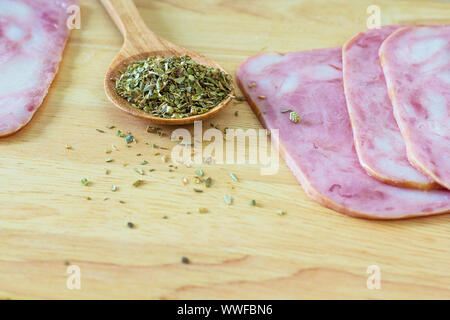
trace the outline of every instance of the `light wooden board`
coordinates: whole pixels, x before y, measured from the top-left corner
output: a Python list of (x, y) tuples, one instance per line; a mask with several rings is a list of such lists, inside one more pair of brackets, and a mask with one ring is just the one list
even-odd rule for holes
[[(146, 142), (171, 147), (168, 136), (159, 137), (145, 132), (147, 124), (112, 107), (103, 93), (103, 77), (109, 63), (121, 46), (122, 38), (98, 1), (84, 0), (82, 4), (82, 28), (73, 32), (59, 73), (43, 105), (29, 126), (13, 136), (0, 140), (0, 298), (185, 298), (189, 299), (232, 298), (450, 298), (450, 215), (395, 222), (378, 222), (354, 219), (321, 207), (309, 199), (283, 162), (277, 176), (261, 176), (257, 165), (202, 165), (206, 175), (214, 178), (213, 186), (202, 194), (193, 193), (193, 169), (181, 166), (172, 173)], [(278, 51), (283, 52), (342, 45), (348, 38), (365, 28), (367, 7), (374, 1), (349, 1), (179, 0), (153, 1), (141, 0), (136, 2), (147, 24), (162, 37), (212, 58), (233, 74), (241, 61), (260, 52)], [(449, 23), (450, 3), (419, 1), (377, 1), (382, 13), (382, 23)], [(221, 128), (261, 128), (246, 102), (229, 106), (211, 121)], [(66, 261), (81, 268), (81, 290), (69, 290), (66, 286)], [(151, 163), (144, 167), (157, 169), (144, 177), (149, 183), (136, 190), (130, 184), (139, 177), (133, 170), (143, 158)], [(381, 268), (381, 290), (366, 289), (367, 267), (375, 264)], [(106, 124), (132, 131), (139, 142), (128, 149), (112, 130), (105, 129)], [(224, 193), (234, 197), (234, 204), (228, 207), (223, 200)], [(104, 151), (114, 143), (120, 150), (109, 155)], [(79, 181), (85, 176), (94, 183), (86, 188)], [(238, 184), (227, 177), (230, 170), (240, 178)], [(209, 213), (201, 215), (195, 212), (198, 207), (208, 207)], [(193, 262), (188, 265), (180, 263), (182, 255)], [(136, 223), (137, 229), (126, 228), (128, 220)], [(249, 199), (256, 199), (258, 207), (248, 206)], [(186, 187), (180, 181), (185, 176), (191, 179)], [(275, 214), (280, 209), (288, 211), (286, 217)], [(109, 191), (113, 183), (120, 188), (116, 193)], [(115, 160), (109, 164), (104, 162), (108, 156)], [(106, 168), (112, 170), (109, 176), (103, 174)], [(95, 128), (106, 130), (104, 134), (98, 133)], [(66, 150), (66, 143), (74, 150)]]

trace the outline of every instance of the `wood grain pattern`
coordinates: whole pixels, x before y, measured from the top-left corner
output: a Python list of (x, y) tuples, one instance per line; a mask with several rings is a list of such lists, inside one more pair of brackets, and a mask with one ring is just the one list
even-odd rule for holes
[[(46, 100), (31, 123), (16, 135), (0, 140), (0, 298), (68, 298), (168, 298), (358, 298), (450, 298), (450, 216), (446, 215), (406, 221), (382, 222), (354, 219), (321, 207), (308, 199), (300, 186), (284, 164), (276, 176), (261, 176), (256, 165), (202, 165), (204, 172), (214, 179), (213, 186), (202, 194), (192, 192), (193, 168), (180, 167), (172, 172), (147, 142), (167, 146), (173, 145), (167, 135), (173, 129), (164, 126), (164, 137), (146, 133), (147, 122), (130, 116), (113, 107), (104, 95), (103, 78), (108, 66), (122, 45), (122, 36), (99, 2), (86, 0), (82, 2), (82, 28), (73, 32), (60, 70)], [(172, 42), (212, 58), (233, 75), (241, 60), (260, 52), (278, 51), (283, 52), (341, 45), (349, 38), (365, 28), (366, 9), (373, 1), (303, 1), (213, 0), (135, 1), (143, 19), (156, 34)], [(379, 1), (383, 23), (449, 23), (450, 3), (422, 1)], [(211, 121), (221, 128), (261, 128), (246, 102), (229, 106)], [(82, 274), (82, 290), (68, 290), (65, 260), (80, 267)], [(133, 170), (143, 158), (151, 162), (145, 167), (157, 169), (144, 177), (148, 182), (136, 190), (130, 184), (139, 177)], [(368, 290), (366, 268), (374, 263), (381, 267), (381, 290)], [(113, 125), (122, 130), (131, 130), (139, 141), (129, 149), (106, 125)], [(234, 204), (228, 207), (222, 199), (225, 192), (233, 196)], [(86, 188), (79, 181), (85, 176), (94, 183)], [(232, 182), (228, 175), (231, 170), (240, 178), (239, 182)], [(208, 207), (208, 214), (196, 214), (197, 207)], [(187, 265), (180, 263), (182, 256), (188, 256), (192, 263)], [(192, 180), (187, 187), (180, 182), (185, 175)], [(121, 150), (105, 154), (112, 144)], [(256, 199), (258, 207), (248, 206), (249, 199)], [(135, 222), (136, 229), (126, 228), (127, 221)], [(278, 209), (287, 210), (287, 216), (276, 215)], [(116, 193), (109, 191), (113, 183), (120, 188)], [(104, 163), (109, 156), (114, 162)]]

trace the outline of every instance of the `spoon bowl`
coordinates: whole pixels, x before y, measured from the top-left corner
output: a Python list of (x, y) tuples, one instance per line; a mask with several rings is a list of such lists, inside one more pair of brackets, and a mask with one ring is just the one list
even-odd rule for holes
[(140, 16), (132, 0), (100, 0), (124, 36), (124, 43), (121, 49), (112, 62), (107, 71), (104, 82), (105, 92), (108, 98), (115, 106), (124, 111), (137, 117), (148, 120), (155, 124), (174, 125), (180, 125), (192, 123), (195, 121), (205, 120), (214, 116), (228, 104), (232, 100), (231, 96), (234, 95), (234, 88), (227, 98), (206, 113), (189, 117), (178, 119), (156, 117), (148, 113), (134, 107), (126, 100), (117, 93), (115, 89), (115, 81), (126, 68), (130, 64), (136, 61), (144, 60), (151, 56), (156, 56), (166, 58), (173, 56), (189, 56), (194, 61), (199, 64), (214, 68), (218, 68), (222, 71), (226, 72), (221, 66), (211, 59), (176, 45), (164, 39), (160, 38), (148, 28)]

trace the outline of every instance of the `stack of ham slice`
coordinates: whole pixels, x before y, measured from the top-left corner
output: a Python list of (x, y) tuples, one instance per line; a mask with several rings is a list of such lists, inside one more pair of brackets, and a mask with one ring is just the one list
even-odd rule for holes
[(69, 32), (67, 21), (69, 17), (68, 8), (77, 2), (73, 0), (0, 0), (0, 133), (0, 137), (14, 133), (27, 124), (41, 104), (58, 69), (58, 67)]
[[(446, 213), (450, 211), (450, 186), (450, 27), (420, 27), (387, 26), (364, 32), (354, 37), (342, 48), (331, 48), (285, 54), (268, 54), (255, 56), (245, 61), (237, 71), (238, 84), (258, 117), (266, 128), (279, 130), (280, 142), (278, 146), (287, 163), (309, 196), (323, 205), (349, 215), (374, 219), (398, 219)], [(291, 122), (285, 110), (296, 111), (302, 119), (299, 123)]]

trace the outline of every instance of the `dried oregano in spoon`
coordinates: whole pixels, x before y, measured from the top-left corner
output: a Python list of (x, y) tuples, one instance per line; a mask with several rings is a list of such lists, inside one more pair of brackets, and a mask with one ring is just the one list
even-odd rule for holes
[(232, 89), (231, 77), (221, 70), (198, 64), (187, 56), (179, 57), (173, 56), (169, 58), (150, 57), (146, 60), (134, 62), (122, 73), (115, 86), (117, 93), (131, 103), (133, 107), (140, 109), (156, 117), (179, 119), (205, 113), (219, 104), (229, 96)]

